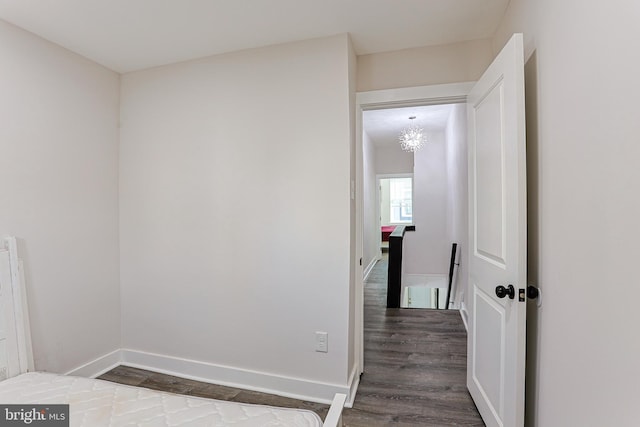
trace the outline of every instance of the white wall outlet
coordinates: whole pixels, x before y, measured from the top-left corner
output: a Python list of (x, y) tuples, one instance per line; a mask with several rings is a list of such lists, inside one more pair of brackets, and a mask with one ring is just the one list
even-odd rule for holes
[(328, 351), (328, 333), (326, 332), (317, 331), (316, 334), (316, 352), (322, 352), (327, 353)]

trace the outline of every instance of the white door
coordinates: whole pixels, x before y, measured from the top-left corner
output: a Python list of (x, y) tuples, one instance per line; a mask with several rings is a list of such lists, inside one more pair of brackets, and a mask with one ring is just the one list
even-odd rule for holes
[(519, 427), (524, 425), (524, 394), (526, 311), (526, 189), (523, 47), (522, 34), (515, 34), (473, 88), (468, 96), (470, 245), (469, 262), (470, 312), (469, 321), (467, 386), (487, 426)]

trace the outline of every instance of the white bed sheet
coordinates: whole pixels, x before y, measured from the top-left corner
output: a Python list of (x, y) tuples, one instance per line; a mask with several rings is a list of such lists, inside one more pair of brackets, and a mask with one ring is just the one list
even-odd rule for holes
[(37, 372), (24, 374), (0, 382), (0, 404), (51, 404), (66, 403), (70, 404), (70, 425), (74, 427), (169, 426), (202, 427), (209, 426), (258, 427), (275, 426), (320, 427), (322, 422), (318, 415), (310, 411), (221, 401), (161, 392), (99, 380)]

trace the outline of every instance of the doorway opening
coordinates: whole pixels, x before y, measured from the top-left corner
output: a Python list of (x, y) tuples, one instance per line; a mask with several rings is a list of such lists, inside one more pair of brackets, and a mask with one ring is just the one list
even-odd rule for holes
[[(382, 157), (373, 146), (370, 139), (370, 126), (364, 127), (364, 114), (374, 112), (378, 110), (420, 106), (424, 107), (445, 105), (460, 106), (465, 105), (467, 96), (474, 83), (456, 83), (451, 84), (362, 92), (356, 94), (356, 134), (355, 161), (356, 165), (355, 182), (356, 193), (356, 248), (353, 262), (356, 267), (354, 303), (354, 354), (357, 366), (356, 371), (359, 375), (364, 372), (364, 282), (381, 256), (379, 245), (381, 231), (378, 227), (379, 215), (377, 209), (370, 209), (371, 204), (377, 204), (375, 186), (367, 185), (365, 191), (365, 181), (375, 182), (376, 176), (375, 161)], [(459, 299), (459, 308), (466, 326), (466, 307), (463, 299)], [(414, 198), (412, 202), (412, 213), (414, 221), (420, 210)], [(413, 155), (409, 159), (409, 168), (403, 173), (413, 173)], [(466, 251), (465, 242), (458, 242), (460, 251)], [(406, 165), (406, 157), (398, 157), (396, 161)], [(459, 289), (466, 289), (466, 283), (459, 283)], [(391, 139), (396, 139), (398, 135), (391, 132)], [(462, 268), (465, 261), (464, 257), (459, 260)], [(402, 117), (409, 119), (404, 110)], [(384, 173), (399, 172), (397, 170)], [(372, 211), (375, 216), (370, 218)], [(465, 274), (458, 275), (463, 278)]]
[[(360, 93), (356, 95), (356, 180), (363, 169), (357, 170), (366, 161), (362, 159), (366, 154), (366, 130), (363, 126), (363, 116), (367, 111), (400, 106), (433, 105), (467, 102), (469, 123), (468, 196), (461, 199), (461, 205), (467, 203), (466, 208), (458, 211), (467, 214), (468, 240), (462, 245), (461, 252), (469, 256), (461, 258), (460, 267), (466, 271), (458, 276), (469, 280), (469, 298), (472, 316), (467, 313), (464, 294), (459, 302), (462, 320), (468, 332), (467, 349), (468, 368), (466, 385), (484, 420), (491, 425), (522, 425), (524, 421), (526, 340), (527, 284), (526, 269), (527, 251), (525, 125), (523, 35), (515, 33), (477, 82)], [(365, 222), (363, 205), (356, 201), (356, 230)], [(422, 214), (416, 198), (413, 203), (416, 231), (420, 226), (418, 219)], [(362, 239), (356, 239), (356, 256), (363, 253)], [(458, 313), (435, 310), (404, 310), (405, 312)], [(355, 308), (358, 315), (358, 289), (356, 289)], [(509, 293), (501, 283), (515, 283), (518, 287), (509, 284)], [(415, 185), (422, 181), (414, 170)], [(361, 178), (365, 181), (367, 174), (362, 172)], [(460, 116), (463, 121), (467, 114)]]
[[(389, 254), (389, 268), (402, 273), (392, 275), (399, 278), (400, 308), (458, 309), (465, 291), (458, 274), (450, 275), (452, 243), (463, 248), (467, 237), (467, 216), (466, 107), (464, 103), (386, 108), (363, 111), (363, 189), (365, 197), (363, 204), (363, 263), (370, 268), (391, 248), (399, 247), (388, 243), (397, 227), (409, 226), (401, 244), (401, 255)], [(403, 151), (398, 137), (407, 125), (408, 118), (414, 118), (426, 139), (424, 146), (414, 152)], [(454, 259), (455, 274), (460, 260)], [(399, 259), (400, 267), (394, 266), (395, 259)], [(453, 280), (450, 288), (450, 276)]]
[[(465, 326), (457, 310), (443, 310), (446, 306), (447, 286), (452, 243), (459, 243), (461, 249), (466, 242), (467, 227), (466, 152), (466, 106), (464, 97), (458, 102), (439, 102), (435, 104), (423, 101), (404, 106), (375, 103), (370, 109), (363, 105), (361, 134), (362, 148), (361, 190), (362, 198), (362, 250), (367, 282), (363, 287), (364, 302), (363, 363), (366, 350), (367, 363), (359, 388), (366, 391), (371, 384), (380, 384), (376, 374), (389, 365), (404, 372), (409, 366), (418, 367), (417, 372), (429, 369), (444, 359), (443, 368), (454, 376), (441, 376), (441, 384), (448, 399), (466, 399), (456, 412), (465, 411), (472, 418), (464, 422), (481, 424), (481, 419), (464, 386), (466, 379), (466, 341)], [(394, 233), (402, 229), (402, 285), (405, 310), (387, 309), (389, 299), (388, 282), (395, 240), (390, 242), (390, 252), (382, 252), (379, 247), (386, 222), (385, 206), (392, 210), (391, 195), (386, 202), (384, 185), (380, 178), (394, 177), (400, 174), (411, 176), (411, 221), (392, 223), (390, 213), (388, 223), (394, 227)], [(427, 141), (421, 149), (413, 153), (402, 152), (397, 136), (401, 130), (386, 129), (388, 140), (376, 140), (376, 133), (369, 120), (372, 116), (381, 118), (380, 122), (389, 124), (389, 120), (381, 119), (386, 114), (395, 112), (406, 121), (406, 116), (420, 116), (416, 109), (431, 113), (430, 117), (439, 117), (439, 121), (429, 122), (426, 116), (421, 122)], [(376, 364), (380, 357), (380, 342), (385, 344), (384, 368)], [(413, 377), (410, 384), (419, 387), (432, 387), (431, 381), (423, 383)], [(403, 343), (411, 343), (411, 362), (407, 363)], [(458, 396), (448, 395), (449, 390), (461, 390)], [(416, 339), (408, 338), (416, 327)], [(436, 276), (442, 277), (441, 284), (433, 281)], [(445, 330), (437, 326), (445, 323), (449, 325)], [(461, 286), (458, 278), (458, 289), (463, 290), (467, 285)], [(403, 355), (396, 361), (391, 355)], [(396, 342), (392, 337), (403, 337)]]

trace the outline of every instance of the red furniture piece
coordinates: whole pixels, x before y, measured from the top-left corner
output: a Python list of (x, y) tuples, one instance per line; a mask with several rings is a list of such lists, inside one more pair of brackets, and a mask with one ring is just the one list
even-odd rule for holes
[(382, 241), (389, 241), (389, 237), (391, 233), (395, 230), (395, 226), (381, 226)]

